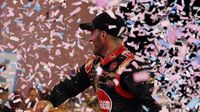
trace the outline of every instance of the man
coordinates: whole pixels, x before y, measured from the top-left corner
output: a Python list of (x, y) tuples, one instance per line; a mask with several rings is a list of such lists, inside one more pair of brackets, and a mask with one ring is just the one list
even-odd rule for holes
[(133, 54), (128, 51), (124, 46), (123, 40), (122, 36), (123, 36), (126, 30), (126, 26), (124, 20), (119, 16), (114, 14), (110, 14), (103, 12), (96, 17), (91, 23), (86, 23), (80, 24), (80, 29), (91, 31), (91, 36), (89, 40), (94, 44), (94, 52), (95, 56), (90, 57), (84, 65), (77, 71), (76, 75), (73, 75), (69, 78), (67, 78), (54, 87), (50, 94), (45, 99), (49, 101), (39, 101), (36, 111), (40, 111), (47, 105), (51, 103), (55, 106), (59, 105), (69, 98), (75, 96), (87, 88), (92, 85), (96, 92), (102, 112), (142, 112), (142, 105), (144, 105), (152, 112), (158, 112), (160, 109), (160, 107), (151, 96), (150, 88), (148, 84), (149, 74), (147, 71), (148, 66), (143, 64), (135, 58)]
[(26, 109), (30, 109), (29, 110), (33, 109), (39, 100), (38, 99), (38, 93), (36, 89), (32, 87), (31, 87), (28, 92), (28, 96), (25, 101), (26, 107)]
[(9, 90), (7, 88), (1, 87), (0, 88), (0, 112), (13, 112), (15, 111), (10, 108), (9, 107), (7, 100), (8, 101)]

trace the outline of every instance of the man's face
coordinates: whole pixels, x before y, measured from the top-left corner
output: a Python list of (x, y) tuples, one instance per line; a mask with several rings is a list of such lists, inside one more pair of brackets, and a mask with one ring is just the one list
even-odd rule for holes
[(31, 90), (29, 94), (29, 98), (30, 100), (34, 100), (38, 95), (36, 90)]
[(101, 33), (103, 32), (97, 29), (94, 30), (91, 32), (91, 37), (90, 35), (89, 41), (92, 42), (93, 46), (94, 44), (94, 50), (93, 50), (95, 55), (102, 56), (104, 51), (105, 51), (105, 42), (103, 41), (101, 36), (103, 35)]
[(8, 98), (8, 92), (6, 91), (2, 92), (4, 93), (0, 93), (0, 98), (3, 102), (4, 104)]

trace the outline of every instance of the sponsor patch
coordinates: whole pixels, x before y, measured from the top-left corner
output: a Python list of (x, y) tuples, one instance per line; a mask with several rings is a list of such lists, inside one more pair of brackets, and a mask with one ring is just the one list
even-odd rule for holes
[(103, 90), (102, 89), (98, 89), (97, 92), (98, 99), (99, 101), (99, 105), (102, 111), (103, 112), (111, 112), (112, 106), (112, 101), (108, 94)]

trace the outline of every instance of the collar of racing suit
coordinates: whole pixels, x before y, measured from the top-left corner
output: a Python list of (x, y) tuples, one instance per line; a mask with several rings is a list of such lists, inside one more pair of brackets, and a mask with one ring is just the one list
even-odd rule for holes
[(125, 43), (121, 43), (117, 48), (112, 51), (112, 53), (110, 53), (107, 57), (103, 58), (100, 57), (101, 66), (102, 64), (103, 66), (110, 62), (114, 60), (125, 50), (126, 50), (126, 48), (124, 44)]

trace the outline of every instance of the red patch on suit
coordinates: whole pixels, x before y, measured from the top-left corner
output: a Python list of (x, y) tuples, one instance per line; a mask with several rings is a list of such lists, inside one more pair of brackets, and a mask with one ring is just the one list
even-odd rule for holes
[(88, 74), (90, 70), (91, 70), (92, 66), (92, 61), (90, 61), (85, 65), (85, 69)]
[(97, 92), (97, 94), (99, 102), (100, 107), (102, 111), (103, 112), (111, 112), (112, 106), (112, 101), (108, 94), (103, 90), (102, 89), (98, 89)]
[(88, 59), (87, 60), (85, 65), (85, 69), (86, 73), (89, 73), (93, 66), (93, 63), (96, 58), (97, 57), (93, 56)]

